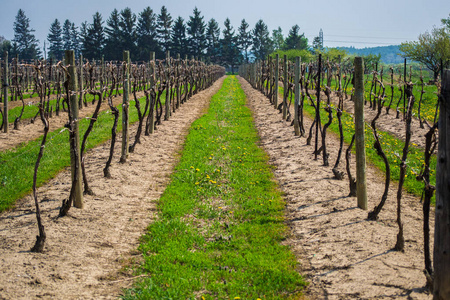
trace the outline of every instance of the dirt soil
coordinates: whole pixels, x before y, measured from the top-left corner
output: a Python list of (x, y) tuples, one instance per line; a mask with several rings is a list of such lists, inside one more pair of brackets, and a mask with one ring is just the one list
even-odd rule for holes
[[(141, 143), (124, 164), (118, 163), (121, 145), (120, 138), (117, 142), (111, 170), (112, 179), (104, 179), (102, 170), (109, 154), (109, 142), (89, 151), (87, 157), (87, 172), (90, 183), (95, 195), (84, 197), (85, 205), (84, 209), (71, 208), (68, 217), (56, 219), (62, 200), (68, 196), (70, 188), (70, 169), (63, 171), (44, 186), (38, 189), (38, 193), (47, 239), (44, 253), (40, 254), (28, 252), (34, 243), (37, 230), (34, 203), (30, 195), (21, 200), (17, 208), (0, 215), (0, 299), (117, 299), (123, 288), (129, 287), (133, 281), (129, 270), (123, 267), (141, 258), (137, 249), (139, 237), (144, 233), (147, 226), (155, 218), (156, 202), (168, 183), (170, 175), (178, 159), (178, 154), (190, 126), (193, 121), (205, 112), (211, 98), (222, 85), (222, 78), (211, 87), (188, 100), (169, 120), (162, 123), (153, 135), (141, 138)], [(131, 131), (131, 138), (136, 130), (135, 125)]]
[[(350, 188), (347, 176), (341, 181), (335, 179), (331, 170), (336, 159), (339, 146), (338, 138), (329, 131), (327, 135), (327, 149), (330, 154), (330, 167), (323, 167), (321, 155), (318, 160), (314, 160), (314, 146), (306, 146), (306, 137), (294, 137), (294, 128), (290, 126), (290, 122), (285, 122), (263, 94), (255, 90), (246, 81), (240, 80), (249, 101), (249, 105), (254, 113), (255, 123), (261, 137), (261, 144), (270, 157), (270, 162), (276, 167), (275, 175), (281, 189), (285, 193), (287, 222), (291, 230), (291, 235), (285, 243), (293, 248), (301, 265), (301, 273), (305, 275), (310, 284), (306, 295), (312, 299), (373, 299), (384, 298), (407, 299), (432, 299), (424, 287), (426, 281), (424, 274), (422, 224), (422, 210), (419, 198), (403, 193), (402, 214), (405, 233), (405, 252), (393, 251), (398, 230), (396, 222), (396, 198), (397, 184), (391, 184), (388, 199), (377, 221), (367, 221), (367, 212), (358, 208), (356, 197), (347, 197)], [(378, 204), (384, 189), (384, 175), (369, 166), (366, 170), (369, 210)], [(345, 158), (341, 157), (340, 170), (345, 169)], [(311, 119), (306, 119), (306, 129), (311, 125)], [(434, 217), (430, 226), (434, 229)]]
[[(0, 133), (0, 151), (3, 151), (14, 148), (24, 142), (36, 139), (44, 134), (43, 125), (38, 115), (34, 123), (31, 123), (31, 119), (22, 119), (18, 130), (14, 130), (12, 122), (9, 125), (9, 131), (7, 134), (2, 131)], [(68, 120), (68, 112), (61, 111), (58, 117), (53, 111), (53, 117), (49, 119), (50, 132), (63, 127)], [(87, 106), (79, 110), (79, 118), (91, 117), (95, 110), (97, 101), (94, 106), (90, 101)], [(113, 97), (113, 104), (116, 106), (123, 102), (122, 96)], [(101, 107), (101, 111), (109, 109), (108, 100), (104, 99)], [(26, 99), (26, 106), (29, 102), (32, 105), (39, 102), (37, 98), (32, 98), (30, 99)], [(137, 97), (140, 98), (144, 96), (143, 92), (137, 93)], [(135, 98), (131, 95), (130, 95), (130, 100)], [(19, 101), (11, 103), (18, 103), (23, 104)]]

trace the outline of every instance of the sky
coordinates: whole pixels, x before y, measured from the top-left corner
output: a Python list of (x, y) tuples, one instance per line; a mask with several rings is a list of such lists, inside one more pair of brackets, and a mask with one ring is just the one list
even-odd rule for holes
[(121, 10), (128, 7), (137, 15), (148, 5), (158, 14), (162, 6), (166, 6), (173, 19), (180, 16), (187, 21), (193, 14), (193, 10), (196, 6), (204, 17), (205, 23), (214, 17), (223, 31), (224, 21), (228, 17), (236, 32), (243, 18), (247, 21), (252, 29), (258, 20), (262, 19), (267, 25), (270, 32), (280, 26), (283, 32), (286, 37), (290, 28), (296, 24), (300, 26), (300, 33), (304, 33), (311, 44), (314, 37), (319, 35), (319, 30), (323, 29), (324, 47), (351, 46), (358, 48), (393, 45), (397, 45), (402, 42), (416, 40), (419, 34), (441, 25), (440, 19), (450, 17), (450, 0), (378, 0), (374, 1), (362, 0), (324, 0), (320, 1), (304, 0), (278, 0), (274, 1), (260, 0), (253, 1), (241, 0), (227, 0), (223, 1), (209, 0), (146, 0), (129, 0), (125, 1), (113, 0), (0, 0), (0, 35), (9, 40), (14, 38), (13, 24), (19, 9), (23, 9), (30, 22), (31, 27), (42, 48), (48, 34), (51, 23), (57, 18), (62, 25), (67, 18), (77, 26), (86, 21), (91, 24), (93, 14), (98, 11), (106, 22), (114, 8)]

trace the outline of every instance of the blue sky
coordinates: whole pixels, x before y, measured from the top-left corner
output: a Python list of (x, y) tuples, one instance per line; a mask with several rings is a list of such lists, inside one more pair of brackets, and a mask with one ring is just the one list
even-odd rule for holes
[(13, 24), (18, 10), (22, 8), (29, 19), (41, 46), (46, 38), (51, 24), (56, 18), (62, 23), (67, 19), (79, 26), (81, 22), (86, 21), (91, 22), (93, 14), (98, 10), (102, 15), (105, 22), (114, 8), (120, 10), (129, 6), (136, 15), (149, 5), (155, 13), (159, 13), (162, 5), (166, 6), (173, 19), (180, 16), (187, 20), (196, 6), (200, 10), (206, 22), (211, 18), (215, 18), (223, 29), (223, 22), (228, 17), (236, 30), (242, 19), (246, 20), (252, 29), (258, 20), (262, 19), (268, 26), (270, 32), (280, 26), (285, 36), (293, 25), (298, 24), (300, 28), (300, 32), (304, 33), (311, 43), (313, 38), (318, 35), (321, 27), (324, 33), (324, 45), (329, 47), (342, 46), (352, 46), (359, 48), (399, 44), (403, 41), (415, 40), (419, 34), (431, 29), (435, 26), (440, 26), (440, 19), (448, 17), (450, 12), (450, 1), (446, 0), (381, 0), (373, 1), (357, 0), (325, 1), (286, 0), (268, 1), (261, 0), (257, 1), (233, 0), (220, 1), (212, 0), (155, 0), (151, 1), (135, 0), (120, 1), (116, 0), (78, 0), (72, 1), (50, 0), (0, 0), (0, 34), (9, 40), (13, 38)]

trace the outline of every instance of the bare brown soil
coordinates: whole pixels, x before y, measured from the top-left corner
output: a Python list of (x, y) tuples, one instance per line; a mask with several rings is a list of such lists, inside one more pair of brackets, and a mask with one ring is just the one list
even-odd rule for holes
[[(116, 299), (121, 293), (123, 288), (129, 287), (133, 280), (126, 266), (141, 258), (137, 249), (139, 237), (145, 232), (145, 228), (156, 216), (156, 201), (163, 192), (178, 158), (178, 154), (191, 123), (203, 113), (207, 107), (210, 97), (217, 92), (224, 80), (220, 79), (210, 88), (193, 97), (157, 129), (153, 135), (141, 138), (141, 143), (124, 164), (118, 163), (121, 144), (119, 139), (116, 145), (115, 157), (111, 169), (112, 179), (104, 179), (102, 170), (109, 154), (110, 143), (106, 143), (87, 153), (87, 174), (95, 196), (85, 196), (85, 209), (72, 208), (67, 217), (56, 219), (62, 200), (68, 197), (70, 186), (70, 170), (65, 170), (38, 190), (44, 225), (48, 237), (44, 253), (40, 254), (28, 252), (34, 243), (37, 230), (34, 205), (31, 196), (27, 196), (16, 209), (0, 215), (0, 299)], [(137, 129), (135, 125), (132, 133)]]
[[(30, 119), (25, 119), (21, 121), (18, 130), (14, 130), (12, 124), (10, 124), (10, 128), (8, 133), (0, 132), (0, 151), (3, 151), (14, 148), (24, 142), (36, 139), (43, 135), (43, 125), (39, 117), (32, 124)], [(61, 111), (58, 117), (54, 112), (53, 117), (49, 119), (50, 132), (63, 127), (68, 120), (68, 112)], [(79, 110), (79, 118), (91, 117), (97, 106), (88, 102), (88, 106)], [(113, 104), (116, 106), (123, 101), (121, 96), (113, 97)], [(109, 106), (106, 99), (104, 99), (101, 107), (101, 111), (109, 109)], [(144, 96), (144, 92), (141, 92), (136, 95), (139, 98)]]
[[(276, 167), (275, 175), (281, 189), (285, 193), (286, 203), (286, 219), (292, 234), (286, 242), (295, 252), (301, 265), (301, 273), (305, 275), (310, 284), (306, 295), (312, 299), (373, 299), (384, 298), (407, 299), (432, 299), (424, 288), (425, 283), (423, 255), (422, 218), (421, 205), (418, 198), (404, 192), (402, 205), (406, 244), (405, 252), (393, 251), (398, 230), (396, 222), (396, 197), (397, 185), (391, 185), (388, 199), (378, 221), (367, 221), (367, 212), (358, 208), (356, 197), (347, 197), (349, 190), (347, 177), (341, 181), (334, 179), (331, 169), (336, 159), (339, 144), (338, 139), (329, 132), (327, 136), (327, 149), (330, 154), (330, 167), (323, 167), (321, 155), (318, 160), (314, 160), (314, 146), (307, 146), (305, 137), (296, 137), (290, 123), (282, 120), (281, 115), (269, 104), (269, 100), (245, 81), (240, 81), (247, 95), (250, 106), (254, 113), (255, 123), (261, 137), (261, 144), (270, 157), (270, 162)], [(370, 210), (380, 201), (384, 186), (384, 179), (378, 170), (368, 167), (366, 171), (369, 207)], [(342, 157), (340, 169), (344, 170), (346, 160)], [(306, 119), (306, 129), (311, 125), (311, 120)], [(433, 220), (430, 228), (435, 228)]]

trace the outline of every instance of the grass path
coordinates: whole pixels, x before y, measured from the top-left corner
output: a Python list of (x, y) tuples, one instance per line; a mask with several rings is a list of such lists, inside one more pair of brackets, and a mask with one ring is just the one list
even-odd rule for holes
[(144, 261), (137, 269), (137, 273), (150, 275), (138, 281), (132, 289), (126, 291), (124, 299), (281, 299), (299, 296), (305, 283), (298, 272), (296, 259), (287, 247), (280, 244), (285, 238), (288, 230), (284, 223), (284, 201), (274, 181), (267, 155), (258, 145), (259, 140), (250, 111), (246, 106), (246, 97), (236, 78), (232, 76), (226, 79), (222, 88), (212, 99), (209, 111), (202, 117), (193, 123), (186, 141), (182, 155), (169, 184), (158, 203), (158, 219), (149, 226), (147, 234), (143, 237), (139, 250), (143, 253)]

